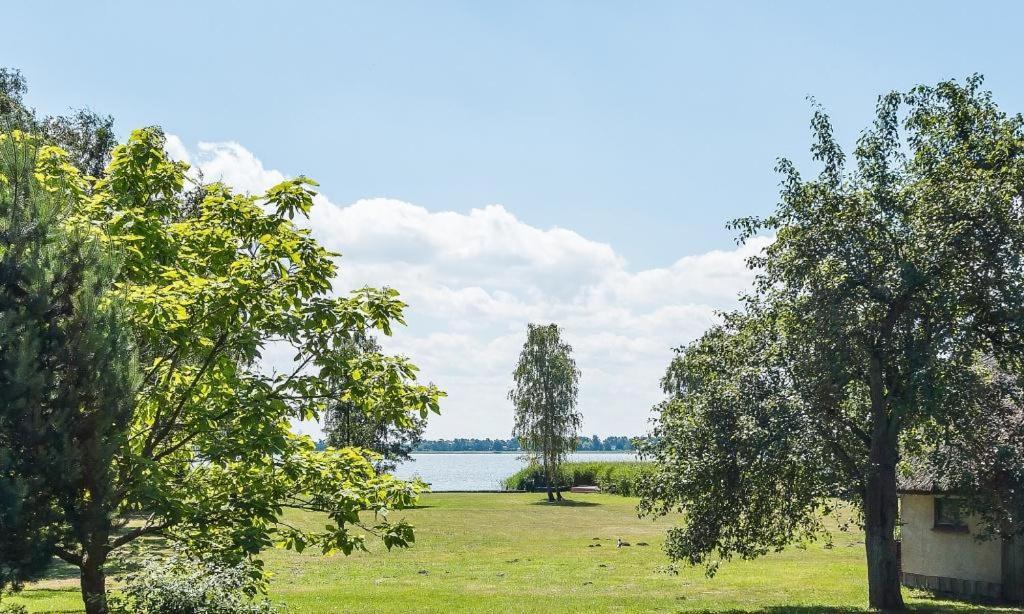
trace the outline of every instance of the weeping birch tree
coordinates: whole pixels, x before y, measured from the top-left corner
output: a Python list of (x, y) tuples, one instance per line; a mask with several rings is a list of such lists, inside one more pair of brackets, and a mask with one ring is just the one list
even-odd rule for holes
[(573, 348), (562, 340), (559, 327), (554, 323), (547, 325), (529, 324), (526, 340), (514, 373), (515, 385), (508, 395), (515, 407), (515, 424), (513, 434), (543, 468), (549, 501), (562, 500), (561, 494), (556, 487), (559, 467), (567, 454), (575, 450), (583, 417), (576, 409), (580, 372), (571, 356)]

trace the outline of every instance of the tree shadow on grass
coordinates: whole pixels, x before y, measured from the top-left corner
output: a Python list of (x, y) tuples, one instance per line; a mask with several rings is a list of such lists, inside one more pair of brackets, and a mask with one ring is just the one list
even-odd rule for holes
[(560, 501), (550, 502), (545, 499), (530, 502), (530, 505), (538, 505), (556, 507), (587, 507), (600, 506), (601, 504), (596, 502), (584, 501), (572, 499), (564, 499)]
[[(78, 587), (62, 589), (56, 589), (32, 587), (31, 590), (20, 592), (15, 594), (19, 601), (30, 605), (59, 596), (64, 596), (71, 593), (78, 594)], [(81, 612), (82, 608), (76, 604), (68, 607), (67, 609), (49, 610), (32, 610), (44, 614), (53, 614), (71, 612)]]
[[(733, 609), (723, 610), (711, 609), (699, 610), (694, 614), (861, 614), (878, 611), (862, 608), (816, 605), (807, 606), (770, 606), (757, 609)], [(1021, 610), (1008, 606), (998, 606), (965, 601), (960, 603), (919, 603), (907, 604), (904, 612), (951, 614), (970, 612), (977, 612), (979, 607), (985, 607), (986, 611), (1001, 612), (1017, 612)]]
[(80, 579), (80, 570), (76, 567), (63, 561), (63, 560), (53, 557), (53, 563), (46, 571), (42, 579), (49, 580), (59, 580)]
[[(139, 551), (126, 550), (110, 558), (105, 566), (106, 573), (109, 578), (115, 578), (139, 570), (143, 562), (152, 556), (152, 553), (169, 551), (170, 547), (169, 541), (161, 537), (147, 537), (138, 542)], [(77, 580), (81, 577), (79, 568), (66, 562), (54, 556), (52, 563), (43, 576), (37, 579), (44, 581)], [(22, 596), (46, 591), (52, 589), (34, 588), (31, 592), (21, 593)], [(144, 544), (146, 550), (140, 550)]]

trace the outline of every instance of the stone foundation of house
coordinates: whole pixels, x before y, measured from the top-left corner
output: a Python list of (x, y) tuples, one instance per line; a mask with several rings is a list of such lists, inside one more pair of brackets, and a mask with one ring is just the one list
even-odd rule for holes
[(1002, 584), (977, 580), (965, 580), (954, 578), (932, 576), (903, 572), (900, 577), (903, 585), (909, 588), (914, 588), (952, 595), (959, 597), (975, 599), (998, 600), (1002, 597)]

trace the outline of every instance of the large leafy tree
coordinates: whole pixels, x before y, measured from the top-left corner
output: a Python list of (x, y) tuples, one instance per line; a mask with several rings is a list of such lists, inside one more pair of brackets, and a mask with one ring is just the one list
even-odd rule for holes
[(561, 331), (556, 324), (541, 325), (529, 324), (525, 343), (513, 375), (516, 386), (508, 393), (516, 411), (513, 435), (518, 438), (523, 449), (539, 458), (546, 480), (548, 501), (563, 499), (556, 487), (558, 470), (565, 457), (576, 449), (583, 416), (576, 410), (580, 373), (572, 357), (572, 347), (561, 339)]
[(745, 309), (682, 351), (670, 368), (654, 444), (648, 449), (663, 469), (647, 490), (645, 511), (686, 510), (687, 525), (672, 531), (667, 546), (672, 557), (692, 562), (762, 554), (818, 530), (816, 517), (835, 497), (859, 508), (865, 532), (870, 605), (879, 608), (902, 608), (894, 539), (898, 511), (896, 481), (902, 446), (910, 436), (926, 438), (926, 425), (945, 424), (950, 428), (930, 430), (932, 438), (955, 433), (953, 417), (979, 411), (980, 355), (990, 356), (1005, 372), (1020, 374), (1024, 322), (1024, 119), (1001, 112), (975, 76), (962, 85), (952, 81), (880, 97), (875, 123), (859, 139), (851, 166), (837, 144), (825, 113), (814, 114), (814, 158), (824, 166), (817, 178), (805, 180), (787, 160), (778, 165), (784, 177), (780, 205), (768, 218), (739, 220), (742, 240), (764, 231), (775, 234), (775, 241), (750, 263), (759, 273)]
[[(99, 180), (82, 174), (63, 150), (47, 145), (38, 150), (29, 186), (21, 175), (7, 175), (8, 193), (28, 190), (60, 193), (67, 202), (67, 221), (92, 228), (106, 252), (118, 255), (119, 265), (114, 281), (139, 359), (140, 378), (129, 397), (135, 409), (122, 437), (113, 437), (87, 424), (45, 424), (59, 433), (78, 427), (109, 447), (100, 463), (82, 466), (82, 481), (103, 486), (84, 495), (57, 493), (66, 502), (50, 525), (58, 535), (51, 553), (80, 568), (87, 612), (105, 612), (104, 568), (113, 552), (144, 536), (160, 535), (184, 544), (193, 552), (230, 559), (252, 557), (275, 543), (301, 550), (311, 544), (325, 551), (363, 549), (367, 534), (380, 535), (388, 547), (410, 543), (411, 527), (387, 521), (386, 510), (411, 504), (417, 488), (374, 470), (375, 453), (353, 447), (316, 453), (311, 439), (291, 432), (290, 421), (318, 417), (328, 400), (339, 397), (384, 420), (402, 423), (437, 410), (439, 390), (415, 383), (416, 368), (405, 359), (368, 351), (353, 357), (345, 349), (352, 339), (375, 329), (388, 335), (405, 308), (394, 290), (365, 288), (347, 295), (333, 296), (330, 289), (337, 272), (336, 259), (291, 220), (306, 215), (313, 203), (312, 182), (304, 178), (286, 181), (257, 196), (234, 194), (225, 185), (188, 185), (187, 165), (167, 159), (160, 130), (138, 130), (112, 152), (111, 161)], [(281, 522), (287, 508), (321, 511), (330, 519), (322, 530), (303, 530)], [(293, 347), (294, 363), (279, 371), (266, 369), (261, 354), (269, 345)], [(87, 523), (76, 523), (91, 505), (106, 511)], [(360, 519), (361, 510), (377, 511), (369, 524)], [(327, 382), (348, 381), (344, 391), (328, 387)]]

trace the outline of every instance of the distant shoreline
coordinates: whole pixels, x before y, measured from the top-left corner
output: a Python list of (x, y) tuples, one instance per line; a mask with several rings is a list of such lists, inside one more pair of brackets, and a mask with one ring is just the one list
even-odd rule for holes
[[(414, 451), (410, 454), (470, 454), (493, 455), (520, 455), (527, 452), (521, 451), (438, 451), (432, 450), (430, 451)], [(636, 450), (601, 450), (599, 451), (576, 451), (571, 454), (635, 454)]]

